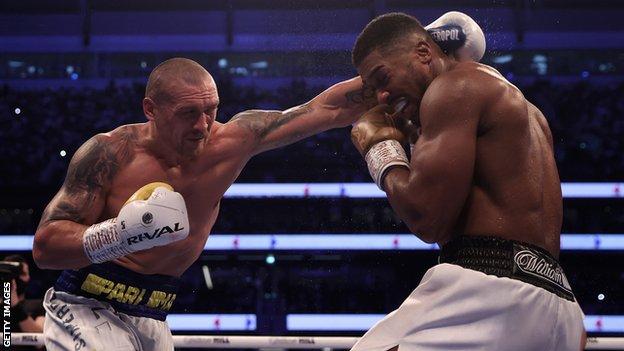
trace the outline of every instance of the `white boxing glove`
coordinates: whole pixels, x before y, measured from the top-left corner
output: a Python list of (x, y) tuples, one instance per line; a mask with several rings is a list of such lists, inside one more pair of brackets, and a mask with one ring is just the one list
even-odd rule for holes
[(93, 225), (86, 229), (83, 236), (83, 245), (86, 255), (92, 263), (100, 263), (112, 260), (134, 252), (168, 244), (186, 238), (189, 233), (189, 223), (184, 198), (169, 185), (165, 183), (155, 182), (143, 186), (132, 195), (121, 209), (117, 217)]
[(425, 27), (433, 39), (447, 55), (453, 56), (460, 61), (480, 61), (485, 52), (486, 44), (483, 32), (478, 24), (469, 16), (463, 13), (456, 11), (452, 11), (446, 13), (430, 24)]

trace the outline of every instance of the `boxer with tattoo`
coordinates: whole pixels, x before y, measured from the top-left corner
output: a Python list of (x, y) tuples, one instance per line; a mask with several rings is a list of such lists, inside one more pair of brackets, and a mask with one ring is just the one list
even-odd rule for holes
[(40, 268), (64, 270), (57, 282), (46, 294), (47, 319), (44, 330), (47, 350), (90, 349), (172, 350), (173, 342), (165, 318), (175, 299), (181, 275), (201, 254), (217, 217), (221, 198), (252, 156), (302, 139), (329, 129), (347, 126), (372, 106), (363, 91), (359, 77), (336, 84), (308, 102), (284, 111), (249, 110), (238, 114), (225, 124), (215, 121), (219, 100), (216, 84), (210, 74), (196, 62), (176, 57), (161, 63), (150, 75), (142, 105), (147, 123), (120, 126), (113, 131), (93, 136), (72, 157), (63, 186), (44, 211), (35, 237), (33, 255)]

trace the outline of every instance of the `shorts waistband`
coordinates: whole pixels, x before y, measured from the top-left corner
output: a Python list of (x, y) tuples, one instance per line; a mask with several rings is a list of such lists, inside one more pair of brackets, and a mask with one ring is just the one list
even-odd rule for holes
[(542, 288), (570, 301), (576, 301), (573, 292), (562, 268), (557, 260), (547, 251), (537, 246), (517, 241), (488, 236), (462, 236), (453, 239), (442, 247), (440, 251), (439, 262), (453, 264), (487, 274), (519, 280)]
[(96, 299), (110, 304), (116, 311), (139, 317), (146, 317), (164, 321), (177, 295), (181, 280), (176, 277), (155, 274), (149, 275), (138, 273), (110, 262), (95, 264), (76, 270), (64, 270), (54, 285), (54, 290)]

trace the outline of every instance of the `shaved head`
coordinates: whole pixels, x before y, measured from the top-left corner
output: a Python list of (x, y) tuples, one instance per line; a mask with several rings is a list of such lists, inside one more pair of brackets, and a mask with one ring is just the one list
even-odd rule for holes
[(192, 60), (184, 58), (172, 58), (161, 63), (153, 69), (149, 76), (146, 88), (145, 97), (157, 101), (168, 101), (172, 99), (172, 96), (170, 87), (175, 83), (181, 83), (185, 85), (196, 86), (203, 84), (207, 78), (214, 83), (212, 77), (205, 68), (198, 63)]

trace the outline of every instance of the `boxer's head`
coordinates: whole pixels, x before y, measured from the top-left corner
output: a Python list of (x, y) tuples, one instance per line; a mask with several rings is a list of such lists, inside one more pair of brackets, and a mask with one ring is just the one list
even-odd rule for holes
[(143, 106), (144, 112), (148, 119), (154, 123), (160, 139), (171, 146), (179, 153), (186, 156), (196, 155), (201, 151), (210, 135), (210, 129), (216, 117), (219, 100), (216, 85), (211, 75), (200, 65), (194, 61), (183, 58), (174, 58), (165, 61), (156, 67), (151, 73), (148, 80)]
[(445, 57), (418, 20), (411, 16), (401, 13), (390, 13), (378, 17), (371, 21), (358, 36), (352, 52), (352, 60), (365, 84), (376, 91), (378, 102), (395, 106), (402, 98), (406, 99), (407, 104), (404, 110), (404, 116), (413, 120), (417, 120), (420, 102), (426, 89), (433, 79), (435, 73), (431, 63)]

